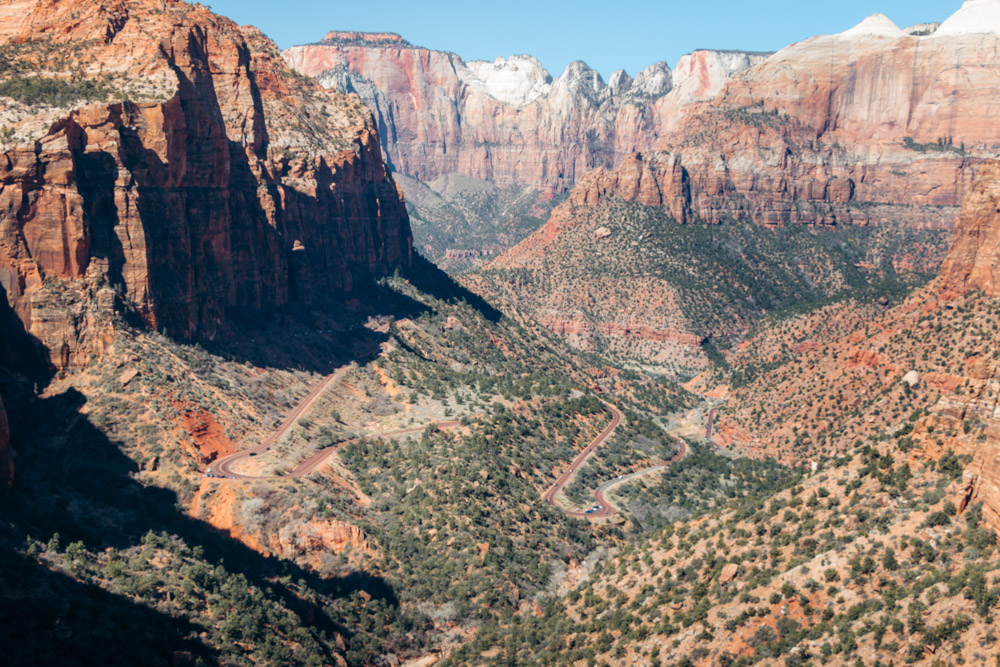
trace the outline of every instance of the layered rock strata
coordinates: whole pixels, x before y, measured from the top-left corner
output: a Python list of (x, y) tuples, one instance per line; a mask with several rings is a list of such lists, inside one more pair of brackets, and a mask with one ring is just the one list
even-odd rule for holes
[(466, 62), (455, 54), (414, 47), (397, 35), (331, 32), (320, 43), (290, 48), (283, 55), (294, 68), (331, 88), (361, 94), (377, 117), (385, 147), (395, 169), (426, 182), (454, 172), (489, 180), (501, 186), (517, 184), (558, 192), (570, 189), (584, 174), (596, 167), (611, 168), (632, 152), (651, 149), (661, 133), (665, 113), (674, 113), (682, 105), (711, 98), (731, 74), (763, 60), (767, 54), (699, 51), (682, 58), (683, 74), (678, 81), (665, 63), (654, 63), (633, 77), (623, 70), (615, 71), (608, 82), (583, 62), (572, 62), (560, 76), (552, 77), (535, 58), (525, 56)]
[(767, 224), (876, 224), (885, 219), (903, 219), (915, 224), (950, 228), (956, 209), (971, 186), (975, 166), (1000, 148), (995, 129), (999, 115), (992, 101), (1000, 81), (998, 62), (1000, 35), (989, 18), (997, 8), (996, 0), (972, 0), (940, 27), (929, 25), (904, 32), (883, 15), (875, 15), (842, 34), (817, 37), (794, 44), (748, 69), (730, 75), (714, 100), (680, 109), (658, 148), (677, 155), (690, 178), (692, 216), (712, 222), (733, 218)]
[(670, 71), (664, 64), (653, 65), (633, 80), (623, 73), (615, 75), (612, 87), (582, 62), (571, 63), (562, 75), (554, 79), (534, 58), (518, 56), (493, 62), (466, 62), (455, 54), (414, 47), (397, 36), (331, 32), (318, 44), (294, 47), (284, 52), (285, 59), (300, 73), (318, 77), (325, 85), (362, 94), (377, 116), (384, 144), (394, 169), (426, 182), (456, 172), (490, 181), (500, 186), (518, 184), (556, 191), (568, 190), (580, 176), (597, 166), (610, 166), (629, 153), (650, 146), (655, 138), (655, 118), (647, 102), (670, 90)]
[(73, 95), (71, 74), (39, 59), (32, 42), (41, 35), (74, 54), (74, 73), (103, 86), (105, 103), (63, 104), (0, 98), (0, 104), (9, 115), (32, 105), (0, 158), (0, 278), (11, 304), (28, 329), (55, 352), (56, 366), (71, 365), (84, 356), (81, 330), (95, 330), (85, 322), (97, 296), (109, 307), (122, 298), (150, 326), (184, 338), (211, 338), (223, 332), (230, 321), (313, 299), (318, 295), (352, 290), (358, 283), (410, 264), (411, 236), (402, 198), (387, 172), (372, 117), (356, 97), (334, 94), (291, 73), (272, 44), (253, 28), (241, 28), (201, 7), (177, 1), (54, 3), (37, 0), (15, 15), (1, 15), (0, 35), (20, 68), (49, 75)]

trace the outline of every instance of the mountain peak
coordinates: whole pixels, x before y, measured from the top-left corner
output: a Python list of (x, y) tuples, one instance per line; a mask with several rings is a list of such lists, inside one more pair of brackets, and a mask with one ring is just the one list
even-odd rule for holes
[(506, 104), (518, 107), (528, 104), (548, 94), (553, 78), (537, 59), (529, 55), (514, 55), (507, 58), (498, 58), (493, 61), (471, 61), (466, 64), (475, 75), (485, 92), (493, 98)]
[(1000, 34), (1000, 0), (966, 0), (962, 7), (942, 24), (934, 34), (940, 36), (971, 34), (994, 33)]
[(889, 17), (881, 13), (874, 13), (867, 17), (854, 27), (837, 35), (840, 37), (853, 37), (868, 36), (891, 37), (899, 37), (905, 34)]

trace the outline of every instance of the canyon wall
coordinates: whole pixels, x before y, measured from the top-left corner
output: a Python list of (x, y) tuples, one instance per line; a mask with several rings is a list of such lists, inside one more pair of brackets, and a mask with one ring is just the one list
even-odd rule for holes
[[(992, 129), (1000, 119), (1000, 111), (991, 101), (1000, 83), (1000, 25), (995, 30), (973, 2), (939, 27), (932, 24), (917, 30), (900, 30), (886, 16), (874, 15), (842, 34), (812, 38), (769, 56), (700, 51), (683, 58), (673, 73), (673, 90), (655, 101), (657, 146), (580, 181), (572, 200), (591, 204), (608, 195), (667, 208), (676, 220), (720, 223), (731, 220), (774, 227), (799, 224), (829, 226), (902, 222), (914, 229), (950, 230), (965, 194), (970, 190), (977, 165), (1000, 150), (1000, 140)], [(669, 163), (669, 172), (656, 172)]]
[(289, 49), (282, 55), (300, 72), (318, 77), (326, 86), (358, 92), (375, 111), (393, 168), (426, 181), (456, 171), (504, 185), (514, 183), (557, 191), (572, 188), (591, 169), (613, 170), (632, 153), (667, 153), (688, 185), (676, 190), (668, 207), (677, 219), (717, 223), (732, 219), (766, 225), (874, 225), (899, 220), (914, 228), (949, 230), (978, 164), (1000, 148), (993, 129), (998, 119), (991, 97), (999, 84), (1000, 26), (993, 26), (993, 0), (971, 0), (946, 22), (901, 29), (884, 15), (873, 15), (846, 32), (803, 40), (775, 54), (700, 50), (682, 57), (673, 71), (660, 63), (632, 78), (619, 70), (607, 84), (582, 63), (574, 63), (554, 79), (529, 55), (468, 64), (456, 55), (411, 46), (396, 34), (330, 33), (321, 43)]
[(552, 77), (535, 58), (525, 56), (466, 62), (456, 55), (412, 46), (398, 35), (332, 32), (320, 43), (290, 48), (282, 54), (296, 70), (319, 79), (324, 86), (361, 95), (377, 117), (383, 142), (395, 170), (425, 181), (456, 172), (494, 182), (499, 186), (524, 185), (558, 193), (570, 189), (585, 173), (597, 167), (611, 168), (631, 153), (651, 149), (662, 132), (661, 127), (681, 106), (713, 97), (731, 74), (762, 61), (767, 54), (699, 51), (680, 59), (684, 71), (676, 76), (664, 62), (652, 64), (633, 78), (623, 70), (615, 71), (607, 83), (583, 62), (572, 62), (559, 77)]
[(108, 312), (125, 304), (153, 328), (184, 338), (214, 338), (236, 317), (245, 320), (291, 304), (307, 304), (319, 295), (350, 291), (359, 283), (410, 265), (412, 249), (409, 223), (401, 197), (386, 169), (372, 116), (356, 97), (335, 94), (292, 74), (271, 42), (253, 28), (241, 28), (201, 7), (179, 2), (50, 3), (39, 0), (14, 17), (3, 15), (1, 32), (16, 60), (29, 68), (53, 67), (32, 49), (32, 37), (46, 36), (74, 54), (73, 72), (55, 72), (54, 79), (84, 76), (113, 83), (105, 102), (38, 108), (38, 102), (1, 98), (4, 113), (24, 117), (0, 158), (0, 278), (10, 303), (29, 331), (48, 346), (57, 367), (79, 365), (107, 342)]
[(560, 77), (553, 79), (535, 58), (521, 56), (489, 63), (467, 63), (457, 55), (412, 46), (397, 36), (332, 32), (319, 44), (294, 47), (284, 52), (285, 59), (299, 72), (318, 77), (326, 85), (363, 94), (378, 118), (384, 144), (394, 169), (426, 182), (455, 171), (503, 185), (520, 184), (558, 192), (568, 190), (580, 176), (597, 166), (611, 166), (629, 153), (650, 146), (656, 136), (654, 112), (646, 102), (666, 93), (670, 86), (670, 71), (664, 64), (653, 65), (633, 80), (623, 73), (617, 74), (609, 87), (596, 72), (581, 62), (571, 63)]
[(682, 108), (663, 137), (658, 149), (677, 155), (691, 179), (691, 216), (708, 221), (745, 220), (767, 225), (804, 224), (877, 224), (884, 220), (903, 220), (912, 225), (950, 229), (956, 211), (972, 182), (976, 165), (1000, 149), (995, 129), (1000, 113), (992, 102), (1000, 80), (1000, 27), (989, 23), (990, 3), (970, 2), (940, 27), (903, 31), (883, 15), (874, 15), (843, 34), (817, 37), (794, 44), (750, 68), (731, 75), (713, 101)]
[(951, 249), (942, 266), (941, 275), (945, 288), (959, 293), (978, 288), (991, 296), (1000, 296), (1000, 163), (991, 160), (980, 168), (979, 177), (964, 202), (953, 233)]

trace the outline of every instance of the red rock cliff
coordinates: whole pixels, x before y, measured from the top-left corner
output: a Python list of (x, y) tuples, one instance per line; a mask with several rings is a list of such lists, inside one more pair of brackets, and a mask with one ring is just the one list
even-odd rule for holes
[(712, 222), (727, 218), (770, 224), (876, 224), (886, 220), (904, 220), (915, 226), (950, 228), (957, 208), (971, 185), (975, 165), (1000, 149), (996, 128), (1000, 114), (993, 100), (1000, 81), (1000, 36), (989, 24), (971, 28), (948, 20), (937, 32), (924, 36), (908, 35), (883, 16), (873, 16), (843, 34), (817, 37), (792, 45), (751, 68), (732, 74), (713, 101), (681, 108), (669, 118), (660, 148), (677, 155), (690, 177), (692, 216)]
[(958, 292), (979, 289), (994, 297), (1000, 296), (1000, 162), (990, 161), (981, 167), (976, 181), (964, 202), (953, 233), (950, 251), (942, 267), (941, 275), (944, 288)]
[(1000, 119), (992, 100), (1000, 83), (999, 34), (986, 18), (974, 16), (984, 2), (970, 3), (937, 29), (903, 31), (879, 14), (840, 34), (816, 37), (794, 44), (774, 55), (699, 51), (682, 58), (674, 72), (654, 67), (632, 80), (619, 72), (606, 87), (579, 63), (552, 82), (534, 59), (519, 57), (493, 63), (465, 62), (455, 55), (412, 47), (396, 35), (332, 33), (320, 44), (290, 49), (283, 55), (300, 71), (364, 91), (385, 129), (384, 143), (397, 169), (425, 180), (459, 171), (502, 184), (517, 183), (564, 190), (573, 185), (591, 168), (614, 169), (631, 151), (671, 153), (690, 186), (676, 192), (670, 210), (710, 223), (730, 219), (768, 225), (871, 225), (897, 220), (918, 228), (950, 229), (962, 198), (971, 186), (975, 166), (1000, 148), (994, 129)]
[(488, 180), (500, 185), (521, 184), (554, 191), (568, 191), (580, 176), (596, 167), (612, 167), (627, 154), (652, 147), (656, 134), (656, 117), (649, 102), (670, 91), (670, 70), (662, 63), (652, 66), (633, 79), (619, 71), (609, 85), (583, 63), (572, 63), (561, 76), (553, 79), (534, 58), (517, 56), (491, 63), (465, 61), (455, 54), (414, 47), (396, 37), (379, 34), (330, 33), (322, 43), (288, 49), (283, 55), (298, 72), (317, 77), (327, 85), (365, 90), (383, 128), (383, 140), (395, 170), (425, 181), (456, 172)]
[[(349, 290), (359, 282), (410, 264), (410, 226), (399, 193), (387, 173), (371, 116), (357, 98), (331, 93), (290, 73), (273, 44), (259, 33), (182, 2), (55, 2), (36, 0), (15, 14), (0, 13), (0, 35), (25, 71), (52, 70), (31, 48), (39, 37), (65, 45), (75, 71), (99, 81), (110, 73), (108, 103), (40, 108), (0, 98), (7, 112), (23, 119), (0, 159), (0, 278), (13, 307), (31, 332), (55, 352), (57, 365), (74, 364), (86, 338), (101, 324), (92, 304), (113, 305), (119, 292), (151, 326), (187, 338), (216, 336), (234, 314), (248, 315), (310, 300), (321, 292)], [(82, 295), (72, 307), (57, 284), (74, 286)], [(68, 82), (68, 74), (57, 70), (52, 76)]]

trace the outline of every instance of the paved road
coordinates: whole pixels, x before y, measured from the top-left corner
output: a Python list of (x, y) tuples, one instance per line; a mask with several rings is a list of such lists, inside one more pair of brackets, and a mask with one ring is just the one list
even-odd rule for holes
[(717, 450), (722, 448), (713, 438), (714, 427), (713, 426), (718, 411), (718, 407), (712, 407), (708, 413), (705, 433), (705, 437), (711, 446)]
[(679, 450), (675, 455), (665, 462), (637, 472), (622, 476), (607, 482), (598, 487), (594, 492), (596, 504), (602, 508), (589, 514), (584, 516), (597, 517), (611, 516), (620, 512), (618, 508), (606, 498), (605, 494), (613, 488), (639, 478), (665, 469), (687, 455), (687, 444), (682, 439), (678, 439)]
[(679, 450), (671, 459), (646, 469), (608, 481), (594, 490), (595, 505), (601, 508), (591, 512), (584, 510), (572, 510), (564, 508), (555, 502), (555, 497), (565, 486), (573, 472), (579, 469), (596, 449), (607, 440), (623, 419), (622, 413), (610, 403), (604, 403), (612, 413), (612, 421), (572, 462), (567, 470), (562, 473), (555, 482), (542, 496), (543, 500), (555, 506), (569, 516), (581, 518), (598, 518), (612, 516), (621, 511), (608, 500), (605, 494), (614, 487), (634, 480), (640, 477), (662, 470), (683, 458), (687, 453), (687, 445), (682, 439), (678, 439)]
[(342, 377), (346, 369), (341, 369), (328, 376), (318, 385), (287, 415), (283, 423), (257, 446), (223, 458), (213, 463), (213, 473), (220, 476), (250, 479), (255, 479), (256, 477), (243, 475), (235, 471), (233, 466), (245, 458), (265, 452), (280, 440), (315, 404), (330, 387)]
[(663, 469), (684, 457), (687, 452), (686, 442), (678, 439), (679, 451), (670, 460), (641, 471), (620, 477), (603, 484), (594, 491), (595, 504), (601, 508), (589, 513), (585, 510), (572, 510), (564, 508), (555, 502), (555, 497), (564, 487), (573, 473), (580, 468), (597, 448), (607, 440), (621, 422), (623, 417), (622, 413), (610, 403), (604, 403), (612, 413), (612, 421), (572, 462), (567, 470), (562, 473), (555, 482), (542, 496), (543, 500), (557, 507), (569, 516), (581, 518), (598, 518), (612, 516), (621, 511), (604, 496), (611, 488)]
[[(218, 460), (210, 466), (216, 476), (247, 480), (274, 479), (305, 476), (313, 472), (324, 463), (331, 454), (338, 448), (361, 439), (355, 438), (323, 449), (301, 461), (290, 473), (282, 476), (262, 476), (242, 474), (233, 468), (236, 464), (253, 455), (257, 455), (267, 451), (281, 439), (315, 404), (326, 391), (341, 378), (346, 369), (340, 369), (326, 378), (289, 413), (282, 424), (256, 446)], [(420, 433), (426, 429), (427, 425), (387, 432), (371, 434), (367, 437), (387, 437)], [(454, 421), (443, 421), (430, 424), (438, 429), (447, 429), (456, 427), (460, 422)]]
[[(622, 413), (614, 406), (607, 402), (603, 404), (612, 412), (612, 422), (597, 436), (588, 445), (571, 463), (567, 469), (560, 475), (552, 486), (542, 494), (543, 501), (559, 507), (555, 502), (554, 498), (563, 488), (575, 470), (579, 468), (594, 451), (597, 447), (607, 440), (621, 422), (623, 417)], [(570, 516), (590, 516), (580, 513), (564, 510)]]
[[(289, 413), (281, 425), (256, 446), (218, 460), (211, 467), (214, 476), (244, 480), (279, 479), (301, 477), (311, 474), (325, 462), (337, 449), (362, 438), (355, 438), (323, 449), (304, 459), (288, 475), (276, 476), (250, 475), (237, 472), (234, 467), (246, 458), (266, 452), (283, 438), (333, 384), (339, 380), (346, 369), (341, 369), (327, 377)], [(542, 496), (543, 500), (563, 510), (568, 516), (597, 518), (611, 516), (621, 511), (607, 500), (605, 495), (611, 488), (663, 469), (681, 459), (687, 452), (686, 444), (679, 439), (679, 451), (670, 460), (644, 470), (617, 478), (606, 483), (595, 489), (594, 496), (599, 509), (590, 513), (580, 510), (566, 510), (555, 503), (555, 497), (564, 488), (574, 471), (578, 470), (601, 444), (611, 436), (623, 419), (622, 414), (614, 405), (604, 402), (612, 415), (611, 422), (572, 462), (556, 481)], [(366, 437), (389, 437), (421, 433), (429, 426), (439, 429), (449, 429), (458, 426), (460, 422), (451, 420), (431, 423), (423, 426), (371, 434)], [(716, 410), (714, 407), (709, 414), (706, 436), (710, 441), (712, 424)]]

